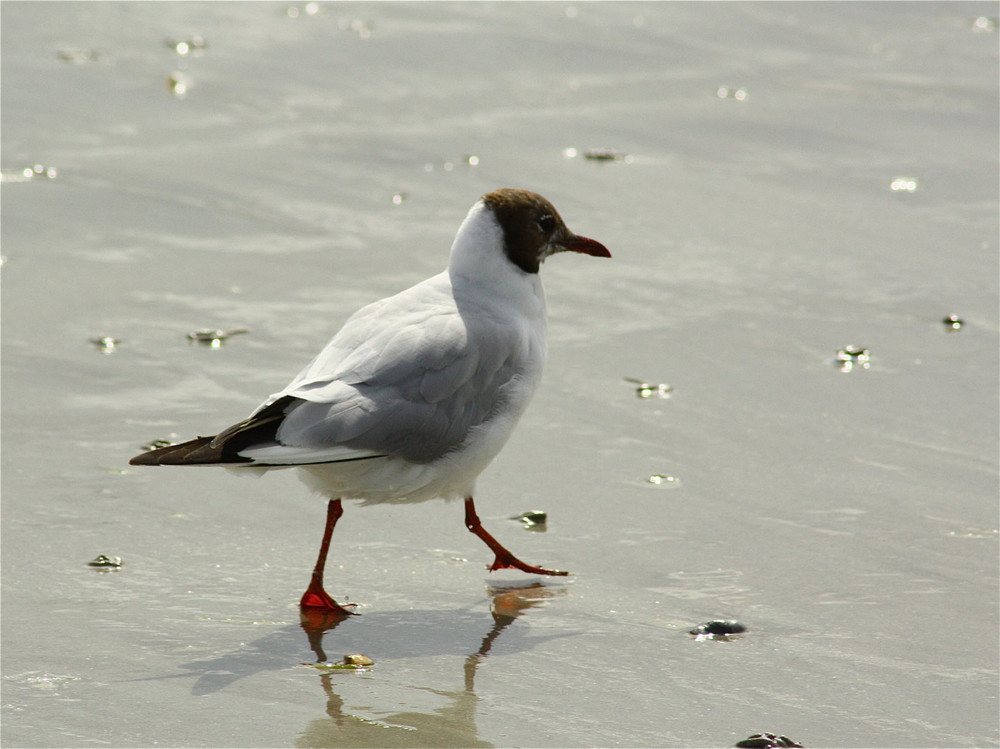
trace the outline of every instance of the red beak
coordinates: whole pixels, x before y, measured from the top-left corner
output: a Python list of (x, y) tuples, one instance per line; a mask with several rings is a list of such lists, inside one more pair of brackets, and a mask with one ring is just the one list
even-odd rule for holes
[(611, 258), (611, 253), (604, 245), (597, 241), (583, 236), (575, 235), (571, 234), (567, 239), (559, 243), (564, 250), (578, 252), (597, 257), (602, 257)]

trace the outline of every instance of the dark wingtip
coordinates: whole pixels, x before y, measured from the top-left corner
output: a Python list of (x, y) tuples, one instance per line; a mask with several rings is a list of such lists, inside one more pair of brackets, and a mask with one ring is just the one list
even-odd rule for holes
[(129, 461), (129, 465), (179, 465), (252, 463), (252, 459), (241, 456), (239, 452), (247, 446), (264, 443), (273, 443), (276, 439), (276, 432), (288, 411), (304, 402), (292, 396), (284, 396), (260, 409), (247, 419), (213, 436), (197, 438), (189, 441), (152, 450), (136, 456)]
[(129, 465), (176, 465), (209, 464), (224, 462), (221, 448), (211, 444), (216, 437), (200, 437), (183, 443), (167, 446), (136, 455), (129, 461)]

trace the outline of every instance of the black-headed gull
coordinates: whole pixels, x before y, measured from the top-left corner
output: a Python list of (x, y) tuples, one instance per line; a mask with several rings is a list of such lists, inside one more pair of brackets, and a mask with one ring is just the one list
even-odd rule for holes
[(571, 233), (551, 203), (542, 196), (525, 190), (501, 189), (485, 195), (470, 209), (453, 242), (447, 270), (397, 294), (367, 306), (355, 313), (313, 361), (282, 390), (272, 395), (245, 420), (217, 434), (139, 454), (129, 462), (133, 465), (219, 464), (238, 470), (265, 470), (297, 466), (306, 485), (329, 499), (326, 527), (312, 580), (300, 603), (301, 607), (348, 614), (323, 588), (323, 572), (333, 529), (342, 512), (341, 499), (359, 499), (369, 503), (422, 501), (437, 498), (465, 500), (465, 525), (496, 553), (490, 569), (513, 568), (536, 574), (563, 575), (568, 573), (524, 564), (482, 528), (473, 501), (475, 479), (501, 450), (533, 395), (541, 375), (546, 354), (547, 320), (539, 266), (549, 256), (563, 250), (610, 258), (610, 252), (597, 241)]

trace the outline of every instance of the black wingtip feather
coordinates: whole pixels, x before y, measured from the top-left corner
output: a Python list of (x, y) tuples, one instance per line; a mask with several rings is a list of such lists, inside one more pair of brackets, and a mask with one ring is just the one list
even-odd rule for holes
[(129, 465), (177, 465), (214, 464), (228, 462), (243, 462), (238, 459), (234, 461), (225, 459), (221, 447), (212, 445), (214, 437), (201, 437), (179, 444), (167, 446), (143, 453), (134, 457), (129, 461)]
[(215, 436), (198, 438), (182, 443), (159, 448), (136, 456), (129, 461), (129, 465), (181, 465), (230, 464), (253, 463), (251, 459), (239, 455), (240, 451), (252, 445), (276, 442), (276, 432), (287, 412), (303, 401), (291, 396), (284, 396), (246, 419)]

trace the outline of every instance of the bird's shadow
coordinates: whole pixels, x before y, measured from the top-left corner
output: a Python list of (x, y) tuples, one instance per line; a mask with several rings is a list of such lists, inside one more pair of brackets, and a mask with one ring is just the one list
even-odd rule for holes
[(465, 674), (466, 688), (471, 689), (475, 668), (502, 635), (506, 652), (524, 652), (552, 639), (571, 636), (573, 632), (532, 637), (529, 627), (510, 627), (524, 612), (566, 592), (565, 585), (537, 582), (487, 586), (489, 611), (483, 611), (483, 600), (459, 610), (409, 609), (400, 611), (374, 612), (344, 618), (302, 612), (300, 624), (285, 625), (222, 655), (181, 664), (183, 672), (146, 679), (155, 680), (197, 677), (191, 691), (195, 697), (218, 692), (241, 680), (263, 672), (283, 670), (295, 665), (323, 664), (331, 661), (326, 650), (334, 654), (332, 661), (338, 661), (347, 653), (363, 653), (382, 663), (396, 659), (442, 655), (467, 655)]

